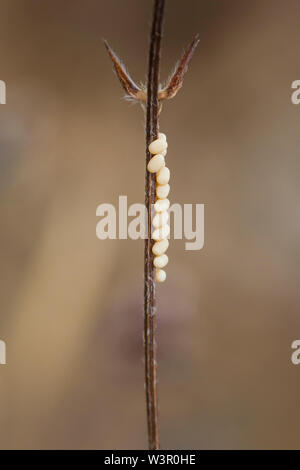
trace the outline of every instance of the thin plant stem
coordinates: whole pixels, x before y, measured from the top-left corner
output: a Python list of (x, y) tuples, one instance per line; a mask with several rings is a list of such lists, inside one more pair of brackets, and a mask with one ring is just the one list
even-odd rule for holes
[[(159, 127), (159, 117), (162, 101), (174, 98), (183, 85), (183, 80), (188, 68), (189, 64), (199, 42), (199, 38), (197, 34), (185, 51), (164, 87), (159, 87), (160, 61), (161, 45), (165, 0), (154, 0), (154, 6), (150, 40), (147, 80), (147, 84), (138, 86), (133, 80), (117, 55), (105, 39), (104, 43), (111, 59), (117, 76), (125, 92), (125, 98), (141, 104), (144, 110), (146, 102), (146, 167), (152, 155), (148, 150), (149, 144), (158, 137)], [(155, 176), (146, 169), (145, 188), (145, 201), (148, 217), (148, 230), (145, 242), (144, 261), (144, 336), (145, 370), (146, 399), (148, 434), (148, 443), (150, 451), (159, 449), (159, 432), (157, 386), (156, 324), (155, 287), (153, 257), (152, 251), (153, 243), (151, 236), (152, 209), (156, 198), (156, 183)]]
[[(150, 173), (146, 169), (145, 188), (145, 204), (148, 211), (148, 235), (145, 241), (144, 276), (144, 326), (145, 370), (146, 398), (148, 431), (148, 442), (150, 450), (154, 450), (159, 449), (159, 435), (157, 387), (156, 330), (155, 282), (154, 277), (153, 255), (152, 250), (153, 242), (151, 235), (152, 208), (155, 201), (155, 190), (156, 186), (155, 175)], [(158, 137), (159, 123), (159, 101), (158, 97), (159, 85), (160, 58), (162, 31), (163, 19), (165, 0), (155, 0), (150, 42), (147, 88), (146, 125), (146, 167), (151, 157), (148, 147), (150, 143)]]

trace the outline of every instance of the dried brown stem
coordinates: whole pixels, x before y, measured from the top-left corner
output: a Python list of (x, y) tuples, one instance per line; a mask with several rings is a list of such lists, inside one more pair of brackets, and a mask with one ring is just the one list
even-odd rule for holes
[(198, 44), (200, 40), (198, 34), (197, 34), (194, 39), (187, 48), (178, 64), (175, 69), (175, 70), (170, 79), (166, 87), (160, 91), (159, 96), (160, 100), (166, 99), (170, 99), (176, 96), (183, 84), (184, 75), (185, 75), (188, 69), (188, 66), (190, 62)]
[[(146, 102), (146, 168), (151, 156), (148, 150), (149, 144), (157, 138), (159, 129), (159, 116), (162, 100), (173, 98), (182, 86), (184, 77), (191, 59), (199, 41), (197, 35), (187, 49), (177, 66), (166, 87), (162, 89), (159, 85), (160, 59), (161, 43), (165, 0), (154, 0), (154, 8), (150, 42), (147, 83), (147, 89), (137, 86), (128, 73), (118, 57), (106, 41), (104, 43), (112, 61), (117, 75), (128, 98), (138, 101), (142, 104)], [(155, 202), (155, 194), (156, 186), (155, 175), (150, 173), (146, 169), (145, 190), (145, 203), (148, 213), (148, 233), (145, 241), (144, 278), (144, 325), (145, 371), (147, 415), (148, 431), (148, 442), (150, 451), (159, 449), (158, 412), (157, 389), (156, 333), (156, 321), (155, 290), (153, 256), (152, 250), (153, 242), (151, 235), (152, 208)]]
[[(159, 449), (158, 413), (157, 394), (157, 373), (156, 350), (156, 321), (155, 290), (153, 256), (152, 250), (153, 242), (151, 235), (151, 222), (152, 208), (155, 201), (155, 190), (156, 184), (154, 175), (150, 173), (146, 170), (145, 193), (145, 204), (148, 211), (148, 236), (145, 242), (145, 261), (144, 284), (144, 328), (145, 350), (145, 369), (146, 395), (148, 426), (148, 441), (150, 450)], [(159, 114), (159, 101), (158, 97), (159, 85), (160, 55), (163, 19), (165, 0), (155, 0), (150, 42), (148, 70), (147, 89), (146, 130), (146, 167), (151, 157), (148, 148), (149, 144), (157, 138), (159, 126), (158, 122)]]
[[(170, 99), (176, 96), (176, 95), (183, 85), (184, 77), (188, 69), (188, 66), (191, 60), (199, 42), (198, 33), (189, 45), (177, 65), (166, 86), (158, 91), (158, 99), (160, 102), (166, 99)], [(128, 98), (142, 103), (147, 101), (147, 94), (144, 86), (139, 87), (133, 80), (117, 55), (110, 46), (106, 40), (103, 41), (113, 63), (116, 74), (126, 94), (125, 96)]]
[(106, 40), (103, 40), (104, 44), (113, 63), (116, 74), (119, 79), (122, 86), (126, 94), (126, 97), (136, 100), (141, 101), (146, 101), (146, 95), (145, 91), (140, 88), (133, 80), (130, 76), (124, 65), (121, 62), (117, 55), (110, 46)]

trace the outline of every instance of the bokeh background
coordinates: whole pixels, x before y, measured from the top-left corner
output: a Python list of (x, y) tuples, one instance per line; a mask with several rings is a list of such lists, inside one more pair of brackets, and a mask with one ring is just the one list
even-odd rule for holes
[[(122, 101), (122, 91), (101, 40), (106, 37), (120, 55), (137, 81), (145, 81), (152, 0), (0, 0), (0, 78), (7, 84), (7, 105), (0, 105), (0, 205), (1, 227), (0, 338), (7, 343), (7, 366), (0, 366), (0, 448), (5, 449), (137, 449), (146, 447), (143, 348), (143, 241), (96, 239), (96, 208), (101, 202), (118, 203), (118, 195), (128, 195), (128, 203), (143, 202), (144, 172), (144, 118), (142, 109)], [(198, 31), (201, 41), (179, 95), (163, 107), (160, 129), (168, 135), (169, 147), (168, 159), (172, 174), (171, 202), (205, 204), (205, 248), (200, 251), (185, 251), (183, 241), (172, 241), (169, 251), (168, 282), (158, 288), (160, 440), (164, 449), (300, 448), (300, 366), (291, 365), (291, 341), (300, 338), (299, 247), (300, 107), (291, 104), (291, 82), (299, 78), (300, 8), (299, 0), (225, 0), (168, 0), (163, 45), (162, 81), (166, 79), (185, 46)]]

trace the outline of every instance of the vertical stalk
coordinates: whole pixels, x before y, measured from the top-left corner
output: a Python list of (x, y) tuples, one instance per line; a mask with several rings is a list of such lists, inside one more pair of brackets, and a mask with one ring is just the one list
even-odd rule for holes
[[(151, 30), (147, 82), (147, 92), (143, 86), (139, 86), (132, 80), (125, 67), (105, 39), (104, 44), (113, 63), (115, 71), (128, 98), (144, 105), (146, 100), (146, 167), (151, 157), (148, 148), (149, 144), (158, 137), (160, 104), (164, 99), (172, 99), (182, 87), (184, 77), (192, 57), (199, 42), (199, 38), (197, 34), (187, 48), (170, 78), (168, 83), (163, 89), (159, 89), (160, 54), (165, 0), (154, 0), (154, 6), (152, 26)], [(145, 370), (147, 415), (149, 450), (159, 449), (157, 389), (156, 333), (156, 317), (154, 271), (152, 250), (153, 244), (151, 237), (152, 208), (155, 202), (156, 179), (154, 174), (149, 173), (146, 168), (145, 193), (145, 203), (148, 213), (148, 231), (145, 243), (144, 282), (144, 324)]]
[[(146, 168), (145, 193), (145, 202), (148, 212), (148, 235), (145, 241), (145, 259), (144, 282), (144, 318), (145, 364), (146, 400), (147, 408), (148, 439), (149, 449), (154, 450), (159, 449), (158, 411), (157, 388), (156, 333), (156, 317), (154, 273), (151, 232), (152, 208), (155, 201), (155, 190), (156, 186), (155, 175), (149, 173)], [(148, 148), (149, 144), (158, 137), (159, 126), (159, 102), (158, 98), (159, 84), (160, 58), (162, 31), (163, 19), (165, 0), (155, 0), (150, 42), (148, 69), (147, 92), (146, 125), (146, 167), (151, 157)]]

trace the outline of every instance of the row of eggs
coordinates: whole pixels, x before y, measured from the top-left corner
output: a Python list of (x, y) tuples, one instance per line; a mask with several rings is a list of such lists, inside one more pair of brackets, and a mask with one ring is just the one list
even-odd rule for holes
[(170, 233), (170, 227), (168, 223), (169, 219), (168, 211), (170, 204), (168, 197), (170, 190), (169, 179), (170, 181), (170, 170), (166, 167), (165, 158), (168, 146), (165, 134), (160, 133), (157, 139), (152, 142), (149, 146), (149, 152), (153, 155), (147, 166), (148, 172), (156, 174), (156, 201), (154, 205), (155, 215), (153, 219), (153, 229), (152, 238), (154, 242), (152, 249), (154, 256), (154, 265), (156, 269), (155, 278), (157, 282), (164, 282), (166, 278), (166, 273), (163, 268), (168, 264), (168, 257), (166, 254), (169, 244), (168, 237)]

